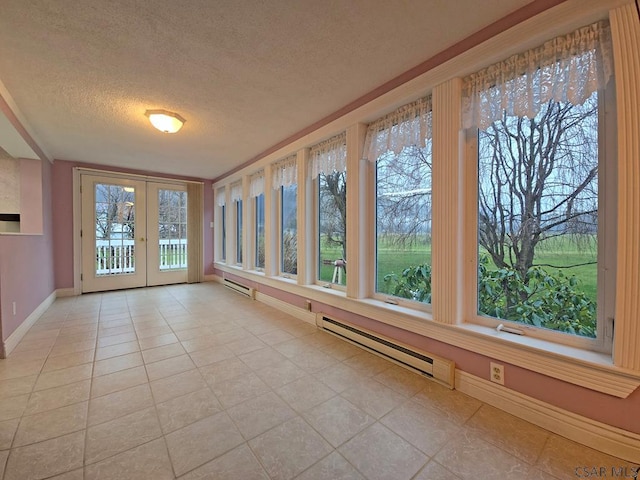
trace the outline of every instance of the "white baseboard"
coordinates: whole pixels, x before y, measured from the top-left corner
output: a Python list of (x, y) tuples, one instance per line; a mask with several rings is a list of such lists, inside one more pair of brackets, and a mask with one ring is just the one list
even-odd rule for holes
[(486, 403), (559, 435), (589, 447), (635, 463), (640, 463), (640, 435), (617, 428), (573, 413), (511, 390), (489, 381), (456, 369), (455, 385), (458, 390)]
[(57, 292), (54, 291), (29, 315), (3, 343), (3, 350), (5, 359), (12, 352), (28, 331), (39, 318), (54, 302), (57, 296)]
[(75, 288), (71, 287), (72, 288), (67, 288), (57, 289), (56, 292), (56, 298), (58, 298), (76, 296), (80, 295), (80, 293), (76, 292)]
[(278, 309), (309, 324), (316, 325), (316, 314), (303, 308), (297, 307), (286, 302), (256, 291), (255, 298), (256, 300)]

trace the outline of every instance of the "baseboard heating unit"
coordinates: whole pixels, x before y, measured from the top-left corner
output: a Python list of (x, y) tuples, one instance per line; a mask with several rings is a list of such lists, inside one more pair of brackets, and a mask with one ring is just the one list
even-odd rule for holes
[(428, 377), (452, 389), (454, 388), (455, 376), (455, 362), (445, 359), (400, 343), (395, 340), (344, 322), (331, 318), (319, 313), (316, 319), (317, 326), (360, 347), (391, 360), (395, 363)]
[(243, 295), (251, 299), (255, 299), (255, 289), (237, 282), (225, 278), (223, 281), (223, 286)]

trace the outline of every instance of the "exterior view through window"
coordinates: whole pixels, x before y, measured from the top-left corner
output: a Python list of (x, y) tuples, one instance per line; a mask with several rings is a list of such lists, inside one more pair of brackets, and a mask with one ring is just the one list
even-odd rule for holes
[(243, 215), (242, 211), (243, 205), (243, 201), (238, 199), (235, 203), (236, 209), (236, 263), (241, 265), (243, 260), (242, 239), (242, 233)]
[(265, 265), (265, 207), (264, 194), (261, 194), (255, 197), (255, 260), (254, 258), (255, 268), (264, 269)]
[(221, 207), (221, 260), (226, 262), (226, 205), (222, 205)]
[(598, 204), (598, 176), (599, 162), (598, 139), (598, 95), (596, 91), (582, 106), (551, 101), (543, 105), (539, 113), (532, 119), (505, 115), (478, 134), (478, 308), (479, 314), (588, 337), (595, 337), (597, 320)]
[(183, 269), (187, 268), (187, 192), (183, 191), (164, 189), (158, 189), (158, 204), (159, 250), (159, 266), (160, 270), (170, 270)]
[(335, 172), (327, 174), (322, 173), (318, 175), (318, 193), (319, 197), (318, 208), (318, 240), (319, 252), (318, 279), (322, 282), (333, 283), (346, 286), (346, 172)]
[(134, 188), (120, 185), (96, 183), (95, 190), (96, 268), (95, 272), (96, 276), (130, 273), (135, 271), (135, 206), (136, 194)]
[(431, 230), (432, 226), (431, 193), (432, 184), (431, 167), (431, 140), (427, 139), (425, 148), (414, 146), (405, 147), (399, 154), (387, 153), (380, 156), (377, 161), (376, 240), (376, 292), (426, 303), (431, 303)]
[(280, 269), (282, 274), (289, 274), (293, 275), (297, 274), (297, 184), (281, 187), (281, 262)]

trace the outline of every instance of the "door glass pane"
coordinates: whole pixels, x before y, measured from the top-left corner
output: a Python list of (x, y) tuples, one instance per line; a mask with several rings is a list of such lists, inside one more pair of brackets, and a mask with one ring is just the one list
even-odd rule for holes
[(158, 196), (159, 259), (159, 266), (160, 270), (170, 270), (183, 269), (187, 268), (187, 193), (182, 191), (163, 189), (158, 189)]
[(136, 193), (134, 188), (120, 185), (97, 183), (95, 187), (95, 202), (96, 276), (101, 276), (119, 274), (129, 274), (135, 272), (135, 197)]

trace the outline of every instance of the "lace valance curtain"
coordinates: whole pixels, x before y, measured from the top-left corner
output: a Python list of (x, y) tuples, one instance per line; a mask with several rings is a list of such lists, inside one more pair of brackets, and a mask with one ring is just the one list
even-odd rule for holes
[(226, 202), (226, 196), (225, 187), (222, 187), (216, 190), (216, 202), (219, 207), (221, 207), (225, 206)]
[(272, 187), (277, 190), (281, 187), (287, 187), (297, 183), (297, 155), (294, 154), (282, 160), (277, 162), (273, 165), (273, 176)]
[(254, 198), (264, 193), (264, 170), (260, 170), (260, 171), (254, 174), (250, 177), (249, 194), (250, 198)]
[(533, 118), (540, 110), (540, 106), (551, 100), (580, 105), (595, 91), (605, 86), (613, 72), (613, 58), (609, 22), (601, 21), (548, 41), (541, 46), (513, 56), (466, 77), (463, 83), (463, 128), (476, 127), (484, 130), (495, 121), (501, 119), (504, 115)]
[(231, 201), (232, 203), (237, 201), (242, 200), (242, 182), (240, 181), (235, 183), (231, 185)]
[(431, 95), (403, 106), (381, 118), (369, 124), (365, 138), (364, 157), (372, 162), (376, 162), (381, 155), (389, 151), (398, 154), (406, 147), (414, 145), (425, 148), (426, 140), (431, 138), (432, 132), (432, 108)]
[(311, 169), (312, 179), (316, 179), (319, 174), (330, 174), (336, 172), (341, 172), (346, 171), (346, 132), (341, 133), (310, 148), (310, 153)]

